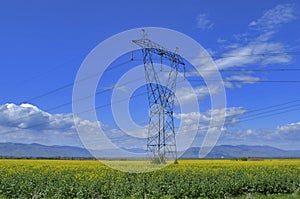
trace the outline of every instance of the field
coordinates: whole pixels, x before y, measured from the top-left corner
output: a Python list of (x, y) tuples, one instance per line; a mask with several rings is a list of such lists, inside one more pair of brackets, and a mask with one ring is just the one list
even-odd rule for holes
[[(260, 198), (300, 198), (299, 190), (300, 188), (300, 160), (274, 160), (252, 161), (214, 160), (180, 160), (178, 165), (171, 164), (163, 169), (152, 172), (144, 173), (128, 173), (114, 170), (102, 164), (98, 161), (60, 160), (0, 160), (0, 198), (115, 198), (231, 198), (235, 197), (240, 198), (251, 198), (258, 194)], [(269, 197), (265, 195), (276, 194)], [(277, 195), (279, 194), (291, 194), (289, 195)], [(119, 162), (124, 164), (124, 160)], [(128, 166), (132, 166), (132, 161)]]

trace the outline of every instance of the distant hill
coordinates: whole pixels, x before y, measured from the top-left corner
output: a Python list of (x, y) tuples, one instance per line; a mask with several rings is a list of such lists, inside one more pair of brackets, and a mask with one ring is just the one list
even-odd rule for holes
[[(267, 146), (257, 146), (239, 145), (235, 146), (229, 145), (221, 145), (219, 146), (215, 146), (212, 150), (206, 157), (207, 158), (223, 158), (227, 159), (245, 157), (269, 158), (293, 158), (300, 157), (300, 151), (284, 150), (273, 147)], [(201, 149), (197, 147), (193, 147), (185, 151), (181, 158), (197, 158), (200, 150)]]
[(0, 143), (0, 156), (13, 157), (42, 157), (47, 158), (64, 157), (68, 158), (75, 157), (85, 158), (92, 157), (89, 152), (85, 149), (79, 147), (65, 146), (48, 146), (37, 144), (30, 144), (8, 143)]
[[(5, 157), (29, 157), (38, 158), (36, 157), (45, 158), (55, 158), (59, 157), (70, 158), (92, 158), (91, 154), (85, 149), (79, 147), (65, 146), (48, 146), (37, 144), (29, 144), (7, 143), (0, 143), (0, 156)], [(228, 145), (222, 145), (218, 146), (215, 146), (212, 150), (205, 158), (223, 158), (227, 159), (245, 157), (270, 158), (300, 158), (300, 151), (283, 150), (276, 148), (268, 146), (256, 146), (240, 145), (236, 146)], [(130, 158), (127, 153), (123, 153), (117, 150), (113, 150), (106, 149), (106, 150), (95, 152), (95, 154), (99, 154), (99, 157), (108, 158)], [(185, 151), (181, 157), (182, 158), (190, 158), (197, 159), (199, 152), (200, 148), (196, 147), (192, 147)], [(135, 153), (133, 157), (136, 158), (142, 158), (142, 153), (145, 152), (143, 149), (127, 149), (128, 153), (129, 152)]]

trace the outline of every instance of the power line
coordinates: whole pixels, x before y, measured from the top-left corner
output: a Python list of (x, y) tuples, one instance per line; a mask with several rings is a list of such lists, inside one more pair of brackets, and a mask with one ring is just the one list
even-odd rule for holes
[[(53, 107), (45, 110), (45, 112), (46, 112), (60, 108), (64, 106), (72, 104), (74, 102), (82, 101), (83, 100), (92, 97), (94, 97), (94, 95), (89, 95), (91, 96), (86, 96), (82, 98), (78, 99), (74, 101), (67, 102)], [(100, 91), (98, 91), (94, 94), (96, 95), (112, 90), (115, 88), (129, 84), (140, 80), (145, 78), (137, 78), (137, 79), (129, 81), (121, 85), (117, 85), (109, 89), (107, 89)], [(106, 104), (97, 106), (96, 105), (95, 110), (110, 106), (113, 103), (108, 103)], [(147, 92), (141, 92), (143, 93), (136, 94), (130, 97), (130, 99), (132, 99), (147, 94)], [(26, 116), (19, 118), (16, 120), (5, 124), (11, 124), (22, 120), (23, 119), (27, 118), (29, 116)], [(94, 109), (90, 109), (77, 113), (80, 114), (93, 111)], [(115, 103), (119, 103), (129, 99), (127, 98), (126, 98), (119, 100), (115, 101)], [(179, 81), (179, 83), (185, 81), (183, 80), (181, 81)], [(42, 123), (41, 125), (42, 125), (46, 123)], [(22, 128), (19, 130), (23, 129), (25, 128)], [(35, 125), (34, 127), (36, 127)], [(15, 131), (17, 131), (16, 129)]]
[[(29, 129), (33, 127), (36, 127), (41, 126), (48, 123), (42, 122), (44, 123), (42, 123), (27, 127), (28, 128), (21, 128), (14, 130), (9, 131), (1, 133), (0, 134), (0, 135), (5, 134), (16, 132), (19, 130)], [(88, 109), (78, 113), (79, 114), (80, 114), (93, 111), (93, 110), (97, 110), (103, 108), (113, 105), (113, 103), (107, 103), (107, 104), (96, 106), (95, 109)], [(62, 107), (66, 105), (72, 104), (72, 102), (73, 101), (69, 102), (44, 110), (47, 112), (51, 110), (54, 110), (58, 108)], [(130, 99), (131, 99), (142, 96), (147, 94), (147, 92), (141, 92), (143, 93), (136, 94), (131, 96)], [(28, 117), (29, 116), (25, 116), (20, 118), (5, 124), (12, 124)], [(115, 101), (115, 103), (119, 103), (128, 100), (128, 98), (123, 98), (125, 99), (122, 99)], [(96, 92), (96, 94), (98, 94), (106, 92), (112, 89), (104, 89), (106, 90)], [(133, 82), (135, 82), (131, 80), (121, 85), (118, 85), (115, 87), (122, 86)], [(94, 95), (92, 96), (87, 96), (79, 99), (76, 101), (81, 101), (81, 100), (89, 98), (94, 96)], [(143, 78), (139, 78), (135, 80), (136, 82), (137, 81)], [(181, 81), (179, 81), (179, 83), (185, 81), (183, 80)]]
[(294, 100), (278, 104), (264, 107), (262, 108), (252, 110), (247, 112), (248, 113), (258, 112), (262, 110), (265, 110), (273, 108), (278, 107), (285, 105), (290, 104), (297, 102), (300, 102), (300, 98), (299, 100)]
[[(100, 74), (93, 74), (93, 75), (85, 77), (85, 78), (78, 80), (72, 83), (66, 84), (62, 86), (37, 96), (33, 97), (28, 100), (26, 100), (27, 102), (41, 98), (57, 92), (61, 90), (65, 89), (74, 85), (74, 83), (78, 83), (80, 82), (99, 75)], [(232, 80), (222, 80), (221, 81), (226, 82), (246, 82), (250, 83), (259, 82), (282, 83), (299, 83), (300, 81), (300, 80), (264, 80), (252, 81)], [(299, 71), (300, 69), (299, 68), (296, 68), (292, 69), (265, 69), (265, 71)], [(122, 63), (115, 65), (111, 67), (106, 70), (107, 71), (113, 70), (130, 62), (132, 61), (130, 60), (129, 60)], [(66, 102), (68, 103), (61, 104), (46, 110), (47, 111), (54, 110), (61, 107), (71, 104), (73, 102)], [(244, 71), (246, 70), (228, 69), (220, 70), (222, 71), (226, 71), (230, 72), (237, 71)], [(107, 104), (96, 107), (96, 109), (98, 109), (111, 105), (111, 103)], [(97, 92), (96, 94), (99, 94), (107, 91), (111, 89), (109, 89), (106, 90)], [(242, 55), (245, 56), (258, 56), (259, 54), (253, 54), (251, 55)], [(188, 80), (191, 81), (200, 81), (204, 82), (204, 80)], [(206, 80), (207, 81), (219, 81), (221, 80)], [(78, 100), (82, 100), (88, 97), (84, 97), (84, 98)], [(272, 56), (275, 56), (274, 52), (273, 54), (272, 52)], [(257, 69), (256, 71), (262, 71), (264, 70), (259, 70)], [(289, 52), (292, 53), (299, 53), (297, 52)], [(256, 70), (251, 69), (253, 70), (248, 70), (250, 71), (254, 71)], [(144, 93), (138, 95), (138, 96), (143, 95), (143, 94)], [(260, 56), (264, 55), (260, 54)], [(278, 53), (275, 54), (278, 55)], [(131, 97), (134, 98), (134, 96)], [(264, 56), (266, 55), (265, 53)]]
[[(222, 125), (211, 126), (207, 125), (202, 127), (203, 128), (219, 128), (230, 125), (233, 125), (237, 123), (241, 123), (245, 122), (259, 119), (264, 118), (266, 118), (274, 116), (283, 114), (300, 110), (300, 107), (296, 108), (294, 108), (291, 106), (283, 109), (283, 111), (277, 112), (275, 111), (282, 110), (282, 109), (275, 110), (269, 111), (270, 112), (265, 112), (264, 115), (253, 115), (248, 117), (248, 118), (240, 120), (235, 123), (231, 122), (230, 121), (226, 123), (226, 122)], [(204, 124), (206, 124), (206, 122), (201, 122)], [(270, 113), (272, 112), (276, 112), (274, 113)], [(300, 106), (300, 103), (299, 105), (296, 106)], [(200, 121), (199, 124), (201, 123)], [(284, 110), (286, 109), (288, 110)]]
[(272, 56), (289, 55), (300, 55), (300, 52), (298, 51), (292, 51), (288, 52), (278, 52), (260, 53), (254, 54), (256, 53), (250, 54), (235, 54), (237, 55), (231, 54), (217, 56), (215, 55), (204, 56), (192, 57), (188, 57), (186, 58), (199, 59), (209, 57), (221, 59), (223, 58), (227, 58), (242, 57), (265, 57)]
[[(99, 90), (95, 92), (95, 95), (91, 95), (87, 96), (74, 100), (64, 103), (58, 105), (44, 110), (46, 112), (52, 111), (65, 106), (70, 105), (75, 102), (78, 102), (95, 96), (112, 90), (121, 86), (124, 86), (129, 84), (140, 80), (145, 78), (138, 78), (133, 80), (125, 82), (124, 84), (114, 86), (110, 88), (102, 90)], [(29, 116), (23, 116), (25, 117), (21, 117), (14, 121), (9, 121), (11, 122), (6, 123), (6, 125), (8, 124), (12, 124), (28, 117)]]
[[(95, 109), (90, 109), (77, 113), (80, 114), (93, 111), (93, 110), (97, 110), (103, 108), (113, 105), (112, 103), (107, 103), (107, 104), (96, 106)], [(147, 94), (147, 92), (142, 92), (131, 96), (130, 99), (136, 98)], [(127, 99), (129, 98), (125, 98), (118, 100), (114, 101), (114, 104), (116, 104), (121, 102), (129, 100)]]
[(258, 116), (270, 113), (275, 112), (282, 110), (283, 110), (296, 107), (300, 106), (300, 104), (295, 104), (297, 105), (286, 106), (288, 107), (283, 107), (273, 110), (266, 111), (254, 114), (251, 114), (244, 117), (244, 119), (250, 118), (254, 116)]
[[(90, 79), (90, 78), (98, 76), (100, 74), (92, 74), (94, 75), (87, 76), (74, 82), (70, 83), (64, 85), (49, 91), (39, 95), (32, 97), (31, 98), (24, 101), (23, 103), (27, 103), (34, 100), (50, 95), (57, 92), (65, 89), (72, 86), (76, 83), (77, 83)], [(47, 112), (53, 110), (72, 104), (72, 101), (64, 103), (63, 103), (45, 110)], [(108, 71), (113, 70), (128, 63), (132, 61), (133, 60), (128, 60), (126, 61), (112, 66), (105, 70)], [(19, 118), (17, 120), (8, 122), (6, 125), (8, 124), (12, 124), (26, 118), (27, 116)], [(102, 93), (106, 92), (115, 88), (113, 87), (110, 89), (106, 89), (102, 91), (98, 91), (95, 93), (96, 95)], [(55, 67), (48, 71), (51, 71), (56, 69), (62, 65), (66, 64), (64, 63)], [(90, 97), (92, 96), (87, 96), (74, 101), (79, 101)], [(43, 74), (39, 74), (32, 78), (37, 78), (35, 77), (40, 76)], [(37, 125), (31, 126), (31, 128), (38, 126), (39, 126), (39, 124)], [(130, 81), (124, 84), (125, 85), (132, 82), (133, 81)], [(16, 131), (20, 130), (21, 129), (17, 129)]]
[[(28, 103), (28, 102), (50, 95), (59, 91), (63, 90), (72, 86), (76, 83), (81, 83), (79, 82), (85, 81), (93, 77), (95, 77), (99, 76), (98, 72), (97, 74), (94, 74), (78, 80), (74, 82), (66, 84), (57, 88), (44, 93), (33, 97), (26, 100), (24, 102)], [(107, 71), (112, 70), (126, 64), (130, 62), (132, 60), (128, 60), (128, 61), (123, 62), (119, 64), (115, 65), (105, 71)]]
[(87, 55), (83, 54), (85, 55), (81, 54), (83, 55), (76, 56), (62, 63), (58, 64), (57, 64), (53, 67), (48, 70), (41, 72), (38, 73), (33, 76), (30, 77), (25, 80), (21, 80), (18, 84), (24, 85), (22, 84), (26, 82), (27, 82), (33, 79), (36, 79), (40, 77), (46, 75), (44, 74), (49, 74), (51, 72), (61, 68), (69, 63), (74, 62), (76, 60), (78, 60), (83, 58)]
[(42, 98), (44, 97), (52, 94), (65, 89), (74, 85), (74, 83), (70, 83), (66, 84), (62, 86), (57, 88), (44, 93), (28, 99), (29, 100), (25, 100), (24, 103), (27, 103), (33, 101), (37, 99)]
[(90, 95), (74, 100), (58, 105), (45, 110), (46, 112), (58, 109), (59, 108), (72, 104), (72, 103), (81, 101), (95, 96), (96, 95), (98, 95), (115, 89), (121, 86), (124, 86), (134, 82), (136, 82), (142, 79), (145, 79), (143, 78), (139, 78), (129, 81), (125, 82), (124, 84), (113, 86), (113, 87), (102, 90), (99, 90), (95, 92), (95, 94)]
[(258, 119), (263, 118), (269, 117), (282, 114), (290, 112), (294, 112), (295, 111), (300, 110), (300, 108), (292, 108), (294, 109), (290, 109), (276, 113), (268, 114), (261, 116), (250, 118), (243, 120), (239, 121), (242, 122), (244, 122)]
[[(196, 72), (197, 73), (200, 71), (202, 74), (202, 72), (205, 73), (222, 72), (220, 73), (225, 72), (296, 72), (300, 71), (300, 68), (292, 66), (288, 66), (290, 67), (282, 68), (256, 68), (252, 69), (248, 68), (241, 68), (223, 69), (203, 69), (199, 68), (199, 71), (197, 69), (185, 70), (185, 72), (190, 73)], [(168, 72), (163, 70), (160, 72)], [(138, 61), (136, 59), (132, 61)]]
[[(296, 100), (284, 103), (283, 103), (276, 105), (266, 107), (259, 109), (254, 110), (249, 112), (255, 112), (263, 110), (273, 108), (271, 107), (276, 107), (300, 101), (300, 100)], [(108, 91), (120, 86), (126, 85), (128, 84), (139, 80), (143, 78), (139, 78), (139, 79), (132, 80), (124, 84), (115, 86), (110, 89), (106, 89), (101, 91), (97, 91), (96, 94), (97, 95)], [(252, 120), (252, 118), (250, 117), (262, 115), (268, 113), (280, 110), (287, 109), (285, 108), (279, 108), (281, 109), (268, 111), (261, 113), (257, 114), (248, 116), (247, 120), (246, 121)], [(45, 110), (46, 112), (60, 108), (64, 106), (72, 104), (72, 101), (65, 103), (50, 108)], [(99, 109), (112, 105), (112, 103), (107, 103), (109, 104), (106, 104), (95, 107), (95, 109)], [(134, 98), (143, 95), (147, 94), (147, 92), (144, 92), (139, 94), (131, 96), (131, 98)], [(94, 96), (87, 96), (74, 101), (80, 101)], [(12, 121), (9, 123), (13, 123), (18, 121), (19, 120), (26, 118), (27, 117), (22, 117), (24, 118), (18, 118), (18, 120)], [(127, 97), (126, 99), (122, 99), (115, 102), (118, 103), (129, 99), (127, 99)], [(81, 112), (83, 113), (88, 112), (93, 110), (91, 109)], [(27, 129), (34, 127), (36, 127), (36, 125), (32, 126), (31, 126), (28, 128)], [(21, 128), (14, 131), (14, 132), (20, 130), (25, 128)], [(286, 108), (290, 108), (294, 106), (289, 106)], [(259, 118), (264, 117), (262, 116), (260, 117), (256, 117)], [(300, 104), (296, 105), (299, 106)], [(57, 90), (60, 88), (56, 89)], [(45, 123), (41, 124), (42, 125)]]
[[(215, 58), (219, 58), (217, 59), (226, 58), (243, 57), (268, 57), (272, 56), (289, 55), (300, 55), (300, 51), (288, 51), (286, 52), (275, 52), (261, 53), (243, 54), (236, 54), (218, 55), (212, 55), (188, 56), (182, 58), (186, 58), (195, 59), (210, 58), (208, 57)], [(137, 61), (141, 61), (143, 59), (134, 59)], [(160, 62), (160, 59), (156, 58), (158, 59), (153, 58), (153, 60), (159, 60)]]
[[(36, 127), (42, 126), (46, 124), (49, 124), (49, 122), (43, 122), (38, 124), (32, 125), (30, 126), (25, 128), (21, 128), (17, 127), (18, 129), (13, 130), (0, 133), (0, 135), (3, 135), (16, 132), (20, 130), (26, 130)], [(97, 106), (96, 105), (95, 109), (89, 109), (82, 111), (76, 114), (81, 114), (93, 111), (94, 110), (96, 110), (107, 107), (112, 105), (112, 103), (108, 103), (103, 105)], [(142, 96), (143, 95), (147, 94), (147, 92), (141, 92), (143, 93), (136, 94), (132, 96), (131, 97), (130, 99)], [(124, 99), (116, 100), (114, 104), (120, 103), (124, 101), (126, 101), (129, 99), (127, 98), (122, 98)], [(52, 122), (54, 121), (50, 121), (50, 123)], [(16, 122), (15, 120), (14, 122)]]
[[(94, 74), (92, 75), (91, 75), (71, 83), (66, 84), (57, 88), (44, 93), (33, 97), (26, 100), (23, 102), (29, 102), (34, 100), (39, 99), (52, 94), (70, 87), (77, 83), (87, 80), (93, 77), (96, 77), (100, 74)], [(219, 71), (224, 72), (233, 72), (250, 71), (248, 72), (255, 71), (253, 72), (264, 71), (268, 72), (271, 71), (300, 71), (300, 68), (288, 68), (290, 69), (285, 68), (282, 68), (278, 69), (240, 69), (242, 70), (236, 69), (222, 69)], [(132, 61), (137, 61), (137, 59), (132, 60), (132, 59), (110, 67), (105, 71), (110, 71), (118, 68)], [(299, 83), (299, 81), (295, 81), (291, 80), (287, 81), (280, 81), (274, 80), (276, 81), (266, 80), (260, 80), (254, 82), (265, 82), (284, 83)], [(213, 72), (217, 70), (215, 70), (202, 70), (202, 72)], [(235, 81), (242, 82), (244, 81), (232, 80), (222, 80), (226, 82), (227, 81), (233, 82)], [(246, 56), (254, 55), (253, 56), (261, 55), (263, 54), (250, 54)], [(288, 53), (292, 53), (296, 54), (300, 52), (286, 52)], [(253, 83), (253, 81), (245, 81), (243, 82)], [(209, 81), (215, 81), (213, 80), (206, 80)], [(274, 52), (270, 54), (274, 55)], [(277, 56), (280, 53), (276, 53)], [(192, 81), (197, 81), (195, 80), (189, 80)], [(263, 55), (268, 55), (269, 54), (265, 54)]]
[(245, 83), (257, 83), (255, 82), (264, 83), (300, 83), (300, 80), (251, 80), (253, 81), (249, 80), (217, 80), (209, 79), (211, 80), (204, 79), (206, 80), (202, 79), (190, 79), (187, 81), (202, 82), (228, 82)]
[[(274, 110), (266, 111), (261, 113), (250, 115), (243, 119), (238, 121), (238, 123), (240, 123), (258, 119), (277, 115), (295, 111), (300, 110), (300, 108), (293, 108), (300, 106), (300, 104), (296, 104), (298, 105), (293, 105), (285, 107), (282, 107)], [(269, 109), (276, 107), (278, 107), (300, 101), (300, 98), (299, 100), (295, 100), (270, 106), (265, 107), (258, 109), (253, 110), (246, 113), (251, 113)], [(1, 133), (1, 135), (12, 133), (16, 132), (20, 130), (24, 130), (36, 127), (41, 126), (48, 123), (43, 122), (43, 123), (38, 124), (30, 126), (26, 128), (21, 128)], [(113, 105), (113, 103), (109, 103), (101, 105), (95, 107), (95, 109), (90, 109), (77, 113), (80, 114), (85, 113), (90, 111), (97, 110)], [(130, 99), (136, 98), (147, 94), (147, 92), (143, 92), (131, 96)], [(221, 127), (234, 124), (231, 122), (229, 122), (219, 126), (211, 126), (214, 127)], [(114, 103), (118, 103), (129, 100), (127, 99), (129, 98), (124, 98), (116, 101)], [(107, 90), (102, 91), (106, 93)], [(206, 127), (211, 127), (209, 126), (203, 126)], [(20, 119), (21, 118), (17, 119), (20, 120)], [(184, 80), (180, 81), (181, 82)], [(279, 111), (281, 112), (276, 112)], [(18, 120), (14, 121), (15, 122)]]
[[(289, 67), (291, 68), (281, 68), (271, 69), (273, 68), (269, 69), (246, 69), (242, 68), (238, 69), (227, 69), (211, 70), (206, 69), (202, 70), (200, 69), (201, 72), (287, 72), (300, 71), (300, 68), (293, 68)], [(196, 70), (188, 70), (185, 72), (199, 72)]]

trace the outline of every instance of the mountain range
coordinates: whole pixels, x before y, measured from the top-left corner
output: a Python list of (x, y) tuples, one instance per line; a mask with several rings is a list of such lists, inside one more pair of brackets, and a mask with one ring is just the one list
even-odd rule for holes
[(20, 158), (29, 157), (35, 158), (39, 157), (44, 158), (51, 158), (62, 157), (69, 158), (74, 157), (87, 158), (92, 157), (90, 153), (85, 149), (79, 147), (67, 146), (47, 146), (39, 144), (34, 143), (32, 144), (10, 143), (0, 143), (0, 156), (5, 157), (16, 157)]
[[(93, 158), (89, 151), (83, 148), (71, 146), (47, 146), (35, 143), (31, 144), (9, 143), (0, 143), (0, 157), (31, 158)], [(244, 157), (269, 158), (300, 158), (300, 150), (284, 150), (269, 146), (259, 146), (239, 145), (235, 146), (231, 145), (218, 145), (220, 146), (215, 146), (212, 150), (205, 158), (211, 158), (215, 159), (220, 158), (230, 159)], [(127, 156), (114, 149), (107, 149), (104, 151), (98, 152), (98, 154), (105, 154), (102, 158), (140, 158), (143, 156), (136, 155), (132, 157)], [(180, 158), (186, 158), (197, 159), (200, 149), (199, 147), (193, 147), (186, 150)], [(127, 149), (127, 151), (135, 153), (139, 153), (146, 152), (142, 149)]]
[[(215, 146), (205, 158), (210, 158), (214, 159), (221, 158), (229, 159), (245, 157), (260, 158), (299, 158), (300, 156), (300, 150), (284, 150), (269, 146), (259, 146), (239, 145), (235, 146), (231, 145), (218, 145), (220, 146)], [(200, 150), (201, 149), (197, 147), (194, 147), (187, 149), (181, 157), (184, 158), (197, 158)]]

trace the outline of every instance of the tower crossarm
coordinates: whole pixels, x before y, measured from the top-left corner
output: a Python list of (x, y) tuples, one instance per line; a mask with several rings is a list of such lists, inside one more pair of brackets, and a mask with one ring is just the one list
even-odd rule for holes
[(133, 40), (131, 41), (144, 49), (150, 50), (151, 52), (161, 56), (177, 64), (180, 64), (184, 66), (185, 64), (182, 57), (178, 54), (174, 52), (172, 52), (168, 50), (162, 46), (154, 42), (147, 38), (143, 38), (138, 40)]

